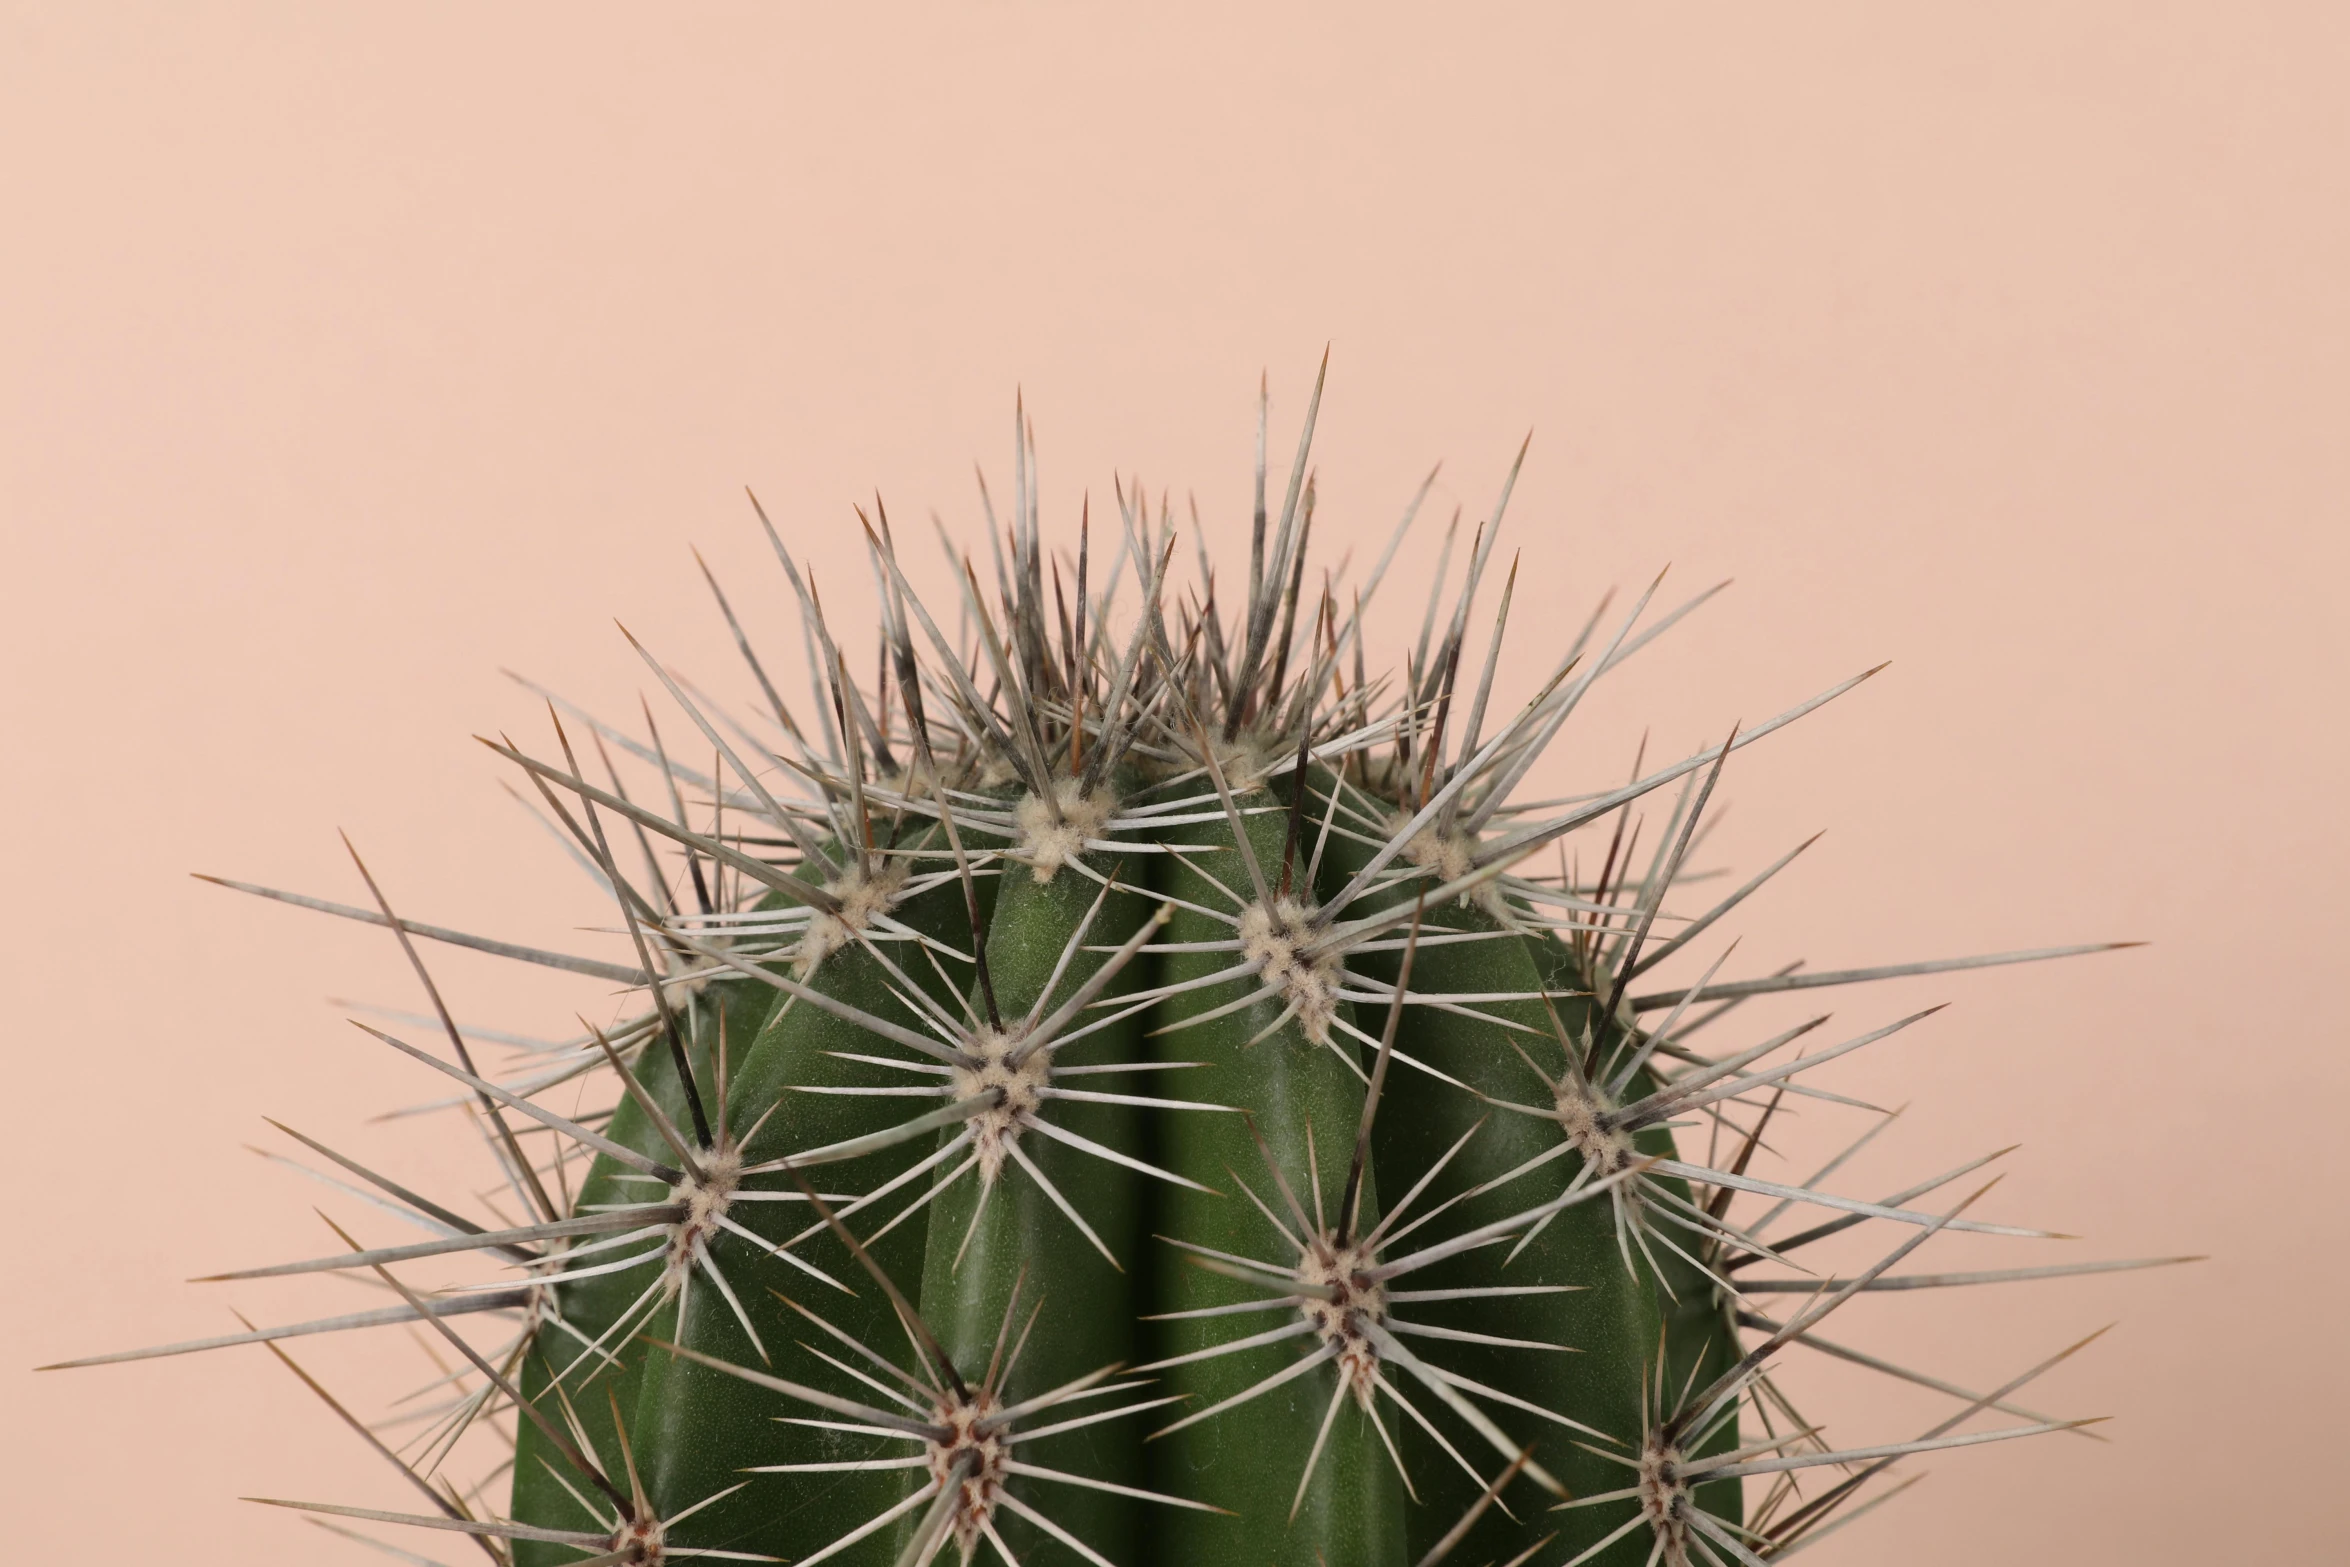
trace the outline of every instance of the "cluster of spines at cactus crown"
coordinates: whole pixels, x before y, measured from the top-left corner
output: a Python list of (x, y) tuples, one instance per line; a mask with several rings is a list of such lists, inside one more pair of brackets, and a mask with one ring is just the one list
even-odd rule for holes
[[(1894, 1119), (1812, 1074), (1931, 1015), (1920, 1011), (1838, 1039), (1814, 1016), (1733, 1045), (1721, 1020), (1757, 996), (2101, 950), (2069, 946), (1861, 969), (1726, 978), (1717, 924), (1807, 848), (1716, 894), (1696, 862), (1730, 755), (1851, 690), (1874, 669), (1609, 788), (1530, 799), (1585, 693), (1705, 600), (1595, 611), (1523, 693), (1496, 692), (1519, 565), (1495, 565), (1522, 448), (1487, 518), (1448, 527), (1399, 670), (1372, 676), (1369, 617), (1437, 478), (1433, 471), (1360, 579), (1312, 565), (1315, 383), (1283, 494), (1268, 505), (1262, 402), (1246, 572), (1219, 577), (1196, 523), (1120, 481), (1110, 524), (1046, 547), (1030, 428), (1018, 419), (1008, 523), (983, 487), (985, 554), (946, 547), (946, 591), (917, 594), (885, 511), (862, 512), (879, 646), (844, 648), (813, 577), (756, 510), (797, 606), (806, 698), (788, 700), (714, 575), (708, 581), (758, 699), (738, 718), (639, 647), (654, 686), (684, 718), (616, 726), (545, 695), (553, 749), (487, 742), (523, 775), (526, 804), (616, 907), (616, 959), (543, 951), (405, 918), (356, 856), (361, 904), (227, 884), (388, 929), (428, 1005), (354, 1022), (440, 1080), (497, 1174), (492, 1189), (442, 1203), (290, 1127), (302, 1154), (268, 1154), (428, 1239), (340, 1250), (219, 1278), (341, 1273), (389, 1292), (374, 1308), (68, 1364), (263, 1343), (400, 1475), (422, 1507), (286, 1502), (329, 1531), (420, 1561), (370, 1531), (401, 1523), (465, 1538), (494, 1561), (1079, 1559), (1127, 1567), (1237, 1546), (1275, 1560), (1758, 1563), (1804, 1550), (1901, 1488), (1875, 1481), (1918, 1453), (2085, 1427), (2017, 1398), (2079, 1343), (1986, 1391), (1844, 1345), (1822, 1323), (1862, 1295), (2147, 1266), (2159, 1258), (1929, 1274), (1891, 1270), (1942, 1230), (2046, 1237), (1972, 1215), (1985, 1156), (1863, 1199), (1836, 1191), (1836, 1172)], [(545, 1040), (460, 1025), (424, 955), (448, 943), (619, 985), (616, 1020)], [(1923, 1434), (1845, 1446), (1800, 1414), (1784, 1373), (1796, 1348), (1938, 1392), (1953, 1406)], [(287, 1339), (398, 1325), (426, 1336), (436, 1375), (391, 1424), (361, 1422), (288, 1354)], [(1801, 1110), (1857, 1116), (1860, 1134), (1815, 1170), (1765, 1178), (1772, 1122)], [(1852, 1230), (1888, 1239), (1855, 1269), (1813, 1265), (1817, 1243)], [(467, 1258), (479, 1277), (418, 1287), (415, 1270)], [(1685, 953), (1686, 983), (1642, 981)], [(506, 1456), (459, 1480), (483, 1440)]]

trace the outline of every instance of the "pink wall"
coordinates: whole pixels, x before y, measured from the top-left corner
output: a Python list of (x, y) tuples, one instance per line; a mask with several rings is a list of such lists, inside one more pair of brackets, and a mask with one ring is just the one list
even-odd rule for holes
[[(0, 1385), (12, 1549), (29, 1560), (340, 1560), (341, 1548), (239, 1493), (403, 1505), (391, 1478), (260, 1352), (33, 1378), (31, 1361), (232, 1328), (226, 1312), (367, 1304), (357, 1289), (182, 1286), (181, 1277), (317, 1248), (312, 1189), (240, 1151), (268, 1113), (432, 1180), (475, 1178), (454, 1128), (364, 1125), (366, 1114), (434, 1091), (369, 1048), (320, 998), (414, 999), (387, 940), (191, 883), (209, 870), (353, 897), (344, 826), (407, 912), (559, 944), (601, 917), (588, 888), (503, 798), (470, 731), (544, 732), (507, 664), (614, 707), (642, 682), (610, 617), (739, 696), (686, 547), (698, 543), (772, 642), (785, 622), (739, 488), (756, 485), (843, 601), (863, 602), (848, 509), (878, 486), (901, 517), (973, 522), (972, 459), (1002, 479), (1015, 384), (1038, 419), (1050, 527), (1126, 472), (1197, 494), (1213, 534), (1233, 541), (1260, 366), (1291, 430), (1315, 355), (1336, 344), (1319, 456), (1329, 546), (1382, 533), (1429, 461), (1447, 460), (1439, 499), (1481, 511), (1528, 425), (1518, 643), (1533, 657), (1608, 584), (1738, 585), (1625, 674), (1553, 769), (1569, 788), (1616, 776), (1644, 725), (1685, 749), (1885, 657), (1885, 677), (1733, 765), (1721, 850), (1747, 869), (1820, 827), (1829, 835), (1757, 910), (1736, 967), (1851, 963), (2118, 936), (2150, 950), (1845, 996), (1840, 1022), (1949, 998), (1959, 1005), (1839, 1082), (1913, 1111), (1851, 1190), (2021, 1140), (1997, 1211), (2088, 1236), (2063, 1256), (2214, 1251), (2198, 1269), (1876, 1302), (1850, 1336), (1984, 1385), (2117, 1316), (2122, 1328), (2036, 1391), (2063, 1413), (2115, 1415), (2106, 1447), (2066, 1437), (1932, 1460), (1932, 1481), (1817, 1552), (1827, 1562), (2316, 1560), (2345, 1383), (2341, 1013), (2344, 616), (2350, 298), (2350, 20), (2334, 5), (1184, 7), (1182, 22), (1073, 6), (941, 6), (846, 22), (780, 7), (352, 7), (0, 5), (0, 769), (19, 1173)], [(461, 1012), (547, 1032), (596, 994), (450, 958), (441, 970)], [(1801, 1366), (1837, 1437), (1898, 1440), (1938, 1406)], [(406, 1351), (328, 1344), (302, 1354), (363, 1403), (410, 1378)]]

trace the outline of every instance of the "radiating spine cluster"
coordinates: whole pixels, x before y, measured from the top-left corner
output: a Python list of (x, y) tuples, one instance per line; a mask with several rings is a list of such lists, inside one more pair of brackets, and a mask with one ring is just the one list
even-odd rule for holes
[[(881, 634), (868, 684), (764, 511), (757, 513), (799, 606), (809, 700), (795, 713), (712, 578), (764, 711), (738, 719), (638, 648), (708, 770), (673, 752), (647, 706), (640, 736), (564, 705), (549, 692), (552, 755), (487, 743), (521, 772), (534, 810), (616, 903), (618, 961), (539, 952), (396, 914), (362, 864), (367, 907), (226, 885), (390, 928), (447, 1052), (358, 1025), (448, 1083), (497, 1171), (497, 1190), (443, 1203), (293, 1130), (331, 1168), (297, 1166), (430, 1237), (219, 1277), (344, 1272), (376, 1281), (398, 1304), (96, 1360), (265, 1343), (427, 1500), (429, 1511), (288, 1502), (316, 1524), (413, 1562), (431, 1559), (356, 1527), (400, 1523), (467, 1537), (496, 1563), (650, 1563), (694, 1558), (925, 1564), (952, 1548), (960, 1561), (1572, 1566), (1773, 1562), (1823, 1537), (1891, 1493), (1865, 1488), (1901, 1459), (1942, 1448), (2075, 1429), (2013, 1396), (2071, 1349), (1986, 1394), (1822, 1338), (1827, 1316), (1865, 1293), (2146, 1266), (2154, 1260), (1924, 1275), (1888, 1271), (1940, 1231), (2044, 1234), (1935, 1197), (1998, 1154), (1870, 1200), (1834, 1191), (1835, 1172), (1892, 1117), (1837, 1093), (1814, 1070), (1896, 1033), (1920, 1013), (1819, 1046), (1824, 1016), (1716, 1050), (1723, 1019), (1754, 996), (2098, 950), (2094, 946), (1722, 981), (1713, 926), (1795, 857), (1702, 908), (1679, 907), (1730, 755), (1835, 698), (1866, 674), (1659, 768), (1587, 795), (1529, 800), (1524, 789), (1595, 682), (1710, 596), (1652, 616), (1654, 586), (1612, 623), (1603, 605), (1514, 711), (1495, 706), (1518, 569), (1511, 563), (1477, 657), (1474, 623), (1518, 466), (1451, 579), (1457, 515), (1400, 675), (1372, 677), (1366, 615), (1432, 486), (1425, 483), (1360, 584), (1309, 567), (1317, 379), (1279, 509), (1269, 508), (1261, 410), (1247, 580), (1223, 599), (1196, 524), (1119, 485), (1105, 571), (1088, 511), (1067, 554), (1047, 549), (1031, 434), (1018, 419), (1011, 517), (1001, 525), (982, 485), (993, 590), (950, 542), (951, 602), (925, 603), (882, 512), (864, 519)], [(545, 1042), (460, 1025), (417, 942), (446, 942), (617, 983), (634, 998), (612, 1025)], [(1918, 1438), (1843, 1449), (1796, 1410), (1781, 1373), (1796, 1346), (1950, 1397), (1961, 1407)], [(407, 1323), (445, 1350), (439, 1377), (394, 1423), (363, 1424), (290, 1359), (282, 1341)], [(1853, 1146), (1801, 1180), (1756, 1171), (1791, 1100), (1867, 1116)], [(1806, 1250), (1874, 1225), (1899, 1237), (1849, 1279), (1813, 1270)], [(475, 1275), (419, 1289), (403, 1275), (463, 1257)], [(1180, 532), (1198, 545), (1199, 580), (1172, 581)], [(501, 1075), (475, 1057), (497, 1043), (521, 1054)], [(468, 1483), (456, 1453), (503, 1451)], [(1693, 982), (1641, 989), (1676, 957)]]

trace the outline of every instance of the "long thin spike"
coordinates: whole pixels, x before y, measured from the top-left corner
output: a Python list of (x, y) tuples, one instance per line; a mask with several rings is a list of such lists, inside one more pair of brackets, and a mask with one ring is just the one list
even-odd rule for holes
[[(384, 918), (423, 987), (465, 1072), (477, 1078), (470, 1050), (414, 946), (347, 834), (339, 834)], [(553, 1219), (558, 1212), (538, 1179), (532, 1164), (523, 1154), (492, 1095), (477, 1086), (479, 1105), (489, 1122), (504, 1153), (509, 1176), (524, 1199), (541, 1218)]]

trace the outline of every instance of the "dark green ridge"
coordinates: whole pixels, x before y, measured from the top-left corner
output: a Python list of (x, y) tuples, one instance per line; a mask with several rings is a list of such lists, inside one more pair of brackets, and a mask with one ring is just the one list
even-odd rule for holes
[[(1438, 1348), (1438, 1363), (1617, 1437), (1631, 1454), (1640, 1434), (1640, 1371), (1654, 1355), (1660, 1321), (1649, 1281), (1626, 1274), (1603, 1196), (1562, 1212), (1511, 1262), (1512, 1244), (1471, 1251), (1416, 1273), (1398, 1287), (1420, 1289), (1567, 1284), (1576, 1292), (1430, 1304), (1412, 1307), (1413, 1321), (1572, 1347), (1568, 1354), (1451, 1343)], [(1558, 1143), (1551, 1123), (1503, 1111), (1397, 1063), (1375, 1125), (1373, 1152), (1392, 1189), (1413, 1185), (1470, 1127), (1485, 1123), (1414, 1205), (1419, 1212), (1505, 1173)], [(1395, 1048), (1494, 1098), (1540, 1105), (1546, 1094), (1511, 1043), (1555, 1073), (1559, 1052), (1541, 1002), (1477, 1004), (1481, 1011), (1540, 1030), (1536, 1035), (1429, 1007), (1405, 1006)], [(1454, 1553), (1461, 1562), (1505, 1561), (1554, 1528), (1561, 1530), (1557, 1559), (1570, 1559), (1634, 1515), (1632, 1501), (1552, 1513), (1538, 1489), (1521, 1483), (1506, 1497), (1520, 1521), (1490, 1509)], [(1412, 993), (1534, 992), (1547, 984), (1523, 938), (1423, 945), (1414, 956)], [(1536, 1460), (1577, 1496), (1622, 1488), (1631, 1472), (1574, 1444), (1594, 1438), (1516, 1409), (1487, 1407), (1502, 1429), (1533, 1446)], [(1411, 1513), (1411, 1549), (1415, 1560), (1445, 1534), (1475, 1502), (1479, 1489), (1415, 1426), (1406, 1437), (1405, 1457), (1426, 1504)], [(1561, 1194), (1582, 1163), (1572, 1154), (1451, 1211), (1442, 1228), (1454, 1234), (1507, 1217)], [(1370, 846), (1332, 831), (1321, 868), (1323, 891), (1332, 896), (1373, 856)], [(1423, 932), (1497, 930), (1483, 909), (1452, 903), (1425, 911)], [(1490, 1476), (1499, 1469), (1489, 1447), (1447, 1412), (1430, 1411), (1457, 1449)], [(1651, 1541), (1636, 1531), (1591, 1560), (1602, 1567), (1641, 1567)], [(1351, 970), (1393, 984), (1401, 952), (1376, 952), (1350, 958)], [(1365, 797), (1350, 785), (1335, 820), (1361, 834)], [(1405, 895), (1399, 891), (1361, 898), (1356, 917)], [(1570, 1001), (1559, 1003), (1570, 1031), (1577, 1026)]]
[[(1288, 1518), (1302, 1471), (1336, 1384), (1336, 1369), (1326, 1365), (1246, 1404), (1147, 1445), (1151, 1489), (1228, 1508), (1236, 1517), (1156, 1508), (1135, 1563), (1185, 1567), (1399, 1567), (1405, 1562), (1404, 1497), (1392, 1465), (1369, 1421), (1350, 1400), (1341, 1410), (1294, 1523)], [(1189, 1097), (1247, 1107), (1301, 1201), (1310, 1204), (1306, 1128), (1312, 1126), (1326, 1205), (1338, 1200), (1363, 1109), (1363, 1083), (1331, 1050), (1308, 1041), (1294, 1022), (1252, 1046), (1246, 1045), (1281, 1009), (1269, 999), (1229, 1016), (1152, 1040), (1154, 1059), (1209, 1062), (1211, 1070), (1184, 1074)], [(1286, 1244), (1234, 1184), (1235, 1171), (1278, 1213), (1282, 1202), (1249, 1130), (1239, 1115), (1156, 1115), (1158, 1164), (1222, 1192), (1220, 1197), (1149, 1182), (1155, 1232), (1280, 1265), (1295, 1261)], [(1289, 1341), (1166, 1371), (1159, 1392), (1187, 1395), (1185, 1410), (1198, 1411), (1292, 1364), (1309, 1350)], [(1161, 1243), (1152, 1297), (1159, 1311), (1180, 1310), (1264, 1298), (1265, 1291), (1190, 1265)], [(1268, 1330), (1289, 1320), (1280, 1310), (1235, 1317), (1152, 1324), (1149, 1353), (1163, 1358)], [(1205, 857), (1218, 880), (1246, 895), (1249, 884), (1228, 824), (1210, 823), (1171, 831), (1174, 841), (1223, 845), (1228, 852)], [(1226, 1004), (1256, 985), (1248, 980), (1174, 996), (1152, 1011), (1157, 1028)], [(1227, 905), (1226, 896), (1173, 855), (1155, 857), (1163, 891), (1213, 909)], [(1284, 813), (1268, 812), (1243, 818), (1260, 863), (1277, 876), (1286, 828)], [(1159, 984), (1197, 977), (1230, 964), (1231, 954), (1177, 954), (1154, 965)], [(1230, 927), (1178, 907), (1163, 936), (1169, 943), (1229, 938)], [(1362, 1213), (1367, 1226), (1378, 1213), (1373, 1177), (1366, 1169)], [(1245, 809), (1277, 798), (1261, 790), (1239, 800)]]
[[(739, 1059), (759, 1034), (779, 992), (746, 978), (711, 982), (680, 1016), (697, 1082), (710, 1092), (722, 1019), (730, 1059)], [(586, 1494), (594, 1495), (549, 1443), (534, 1421), (519, 1421), (511, 1515), (554, 1528), (600, 1528), (547, 1467), (550, 1462)], [(643, 1378), (644, 1355), (632, 1350), (622, 1352), (623, 1371), (607, 1371), (580, 1394), (589, 1367), (573, 1372), (565, 1386), (602, 1462), (617, 1467), (621, 1458), (604, 1385), (614, 1387), (622, 1410), (633, 1409)], [(651, 1282), (654, 1264), (562, 1286), (559, 1295), (565, 1320), (592, 1342), (601, 1336)], [(518, 1372), (521, 1391), (560, 1419), (560, 1403), (545, 1394), (552, 1377), (585, 1351), (585, 1343), (558, 1329), (544, 1327)], [(632, 1070), (675, 1127), (690, 1124), (685, 1096), (666, 1042), (657, 1036), (640, 1054)], [(586, 1212), (594, 1204), (649, 1200), (657, 1190), (641, 1181), (619, 1181), (624, 1168), (607, 1156), (597, 1155), (581, 1181), (573, 1211)], [(614, 1141), (665, 1163), (674, 1158), (657, 1128), (632, 1096), (623, 1096), (605, 1130)], [(516, 1567), (554, 1567), (579, 1559), (577, 1552), (545, 1542), (514, 1542)], [(674, 1311), (657, 1323), (656, 1330), (667, 1333)]]
[[(906, 1456), (911, 1444), (781, 1423), (777, 1416), (822, 1416), (748, 1382), (642, 1345), (646, 1371), (630, 1425), (640, 1470), (653, 1505), (665, 1518), (747, 1478), (744, 1489), (695, 1515), (680, 1532), (680, 1544), (805, 1557), (884, 1509), (904, 1494), (899, 1471), (805, 1476), (743, 1475), (746, 1466)], [(816, 1085), (905, 1086), (908, 1075), (841, 1059), (830, 1052), (898, 1053), (855, 1025), (805, 1001), (781, 1002), (735, 1070), (727, 1110), (729, 1127), (744, 1131), (781, 1101), (745, 1154), (753, 1162), (886, 1129), (906, 1119), (909, 1100), (791, 1092)], [(905, 1337), (888, 1302), (834, 1235), (822, 1231), (793, 1250), (857, 1293), (843, 1294), (733, 1235), (723, 1235), (711, 1249), (773, 1361), (774, 1374), (871, 1402), (875, 1396), (798, 1346), (824, 1337), (773, 1293), (780, 1290), (883, 1354), (902, 1354)], [(922, 1026), (890, 990), (891, 976), (869, 952), (853, 944), (828, 955), (804, 981), (811, 988), (904, 1027)], [(706, 1277), (696, 1277), (675, 1343), (751, 1369), (766, 1369), (728, 1304)], [(949, 882), (907, 901), (892, 911), (898, 921), (967, 952), (971, 933), (961, 888)], [(819, 1191), (870, 1191), (926, 1154), (933, 1145), (924, 1138), (811, 1173)], [(731, 1216), (771, 1242), (797, 1234), (816, 1219), (803, 1202), (743, 1202)], [(899, 967), (951, 1010), (970, 968), (949, 961), (947, 983), (906, 942), (887, 948)], [(873, 1248), (876, 1259), (897, 1279), (918, 1277), (925, 1235), (920, 1214)], [(844, 1563), (888, 1562), (886, 1530), (836, 1559)], [(751, 1188), (795, 1190), (787, 1175), (747, 1181)], [(868, 1210), (853, 1227), (868, 1235), (884, 1221)]]
[[(1739, 1359), (1742, 1352), (1735, 1328), (1735, 1306), (1714, 1283), (1686, 1259), (1662, 1246), (1652, 1246), (1663, 1287), (1656, 1300), (1665, 1329), (1667, 1398), (1677, 1400), (1684, 1386), (1703, 1388)], [(1569, 947), (1552, 935), (1526, 937), (1526, 943), (1549, 989), (1596, 990)], [(1707, 1512), (1735, 1523), (1744, 1523), (1743, 1484), (1736, 1481), (1721, 1481), (1696, 1488), (1697, 1501)], [(1680, 1159), (1672, 1130), (1658, 1125), (1636, 1135), (1633, 1143), (1641, 1153)], [(1599, 1005), (1590, 998), (1560, 1002), (1561, 1016), (1572, 1037), (1578, 1037)], [(1691, 1451), (1692, 1457), (1731, 1451), (1739, 1445), (1740, 1420), (1734, 1417), (1712, 1438)], [(1660, 1085), (1652, 1066), (1645, 1066), (1627, 1090), (1627, 1100), (1643, 1097)], [(1684, 1201), (1693, 1201), (1688, 1182), (1677, 1176), (1653, 1175), (1649, 1178)], [(1675, 1242), (1694, 1251), (1699, 1249), (1696, 1235), (1675, 1227)], [(1637, 1049), (1641, 1037), (1636, 1031), (1628, 1048)]]
[[(1016, 1283), (1021, 1292), (1010, 1330), (1014, 1339), (1041, 1302), (1041, 1314), (1002, 1396), (1007, 1404), (1034, 1396), (1112, 1363), (1136, 1364), (1134, 1287), (1143, 1247), (1143, 1176), (1040, 1134), (1027, 1133), (1018, 1144), (1109, 1247), (1125, 1271), (1114, 1269), (1018, 1164), (1006, 1159), (999, 1185), (981, 1209), (977, 1169), (933, 1203), (917, 1308), (963, 1374), (974, 1386), (985, 1377)], [(1026, 1016), (1102, 888), (1092, 879), (1066, 868), (1039, 884), (1026, 866), (1005, 862), (986, 948), (997, 1005), (1007, 1024)], [(1140, 1512), (1166, 1510), (1091, 1489), (1015, 1477), (1013, 1493), (1115, 1561), (1132, 1562)], [(1101, 1423), (1017, 1449), (1022, 1461), (1127, 1486), (1143, 1485), (1142, 1437), (1164, 1414)], [(1043, 1112), (1054, 1124), (1132, 1156), (1143, 1156), (1142, 1115), (1135, 1108), (1061, 1101)], [(1110, 891), (1084, 937), (1086, 947), (1114, 947), (1133, 936), (1156, 906), (1139, 888)], [(1055, 1057), (1063, 1067), (1139, 1060), (1145, 1024), (1139, 1015), (1073, 1043)], [(996, 1526), (1022, 1561), (1075, 1561), (1073, 1554), (1006, 1508), (996, 1513)], [(1139, 1088), (1135, 1074), (1107, 1073), (1074, 1079), (1080, 1089), (1191, 1098), (1188, 1074), (1142, 1074), (1153, 1081)], [(1082, 950), (1072, 958), (1047, 1013), (1101, 967), (1110, 953)], [(1102, 1000), (1129, 994), (1142, 986), (1149, 962), (1139, 957), (1113, 978)], [(1133, 873), (1140, 856), (1096, 855), (1086, 863), (1099, 874)], [(1039, 1425), (1106, 1406), (1089, 1404), (1037, 1417)]]

